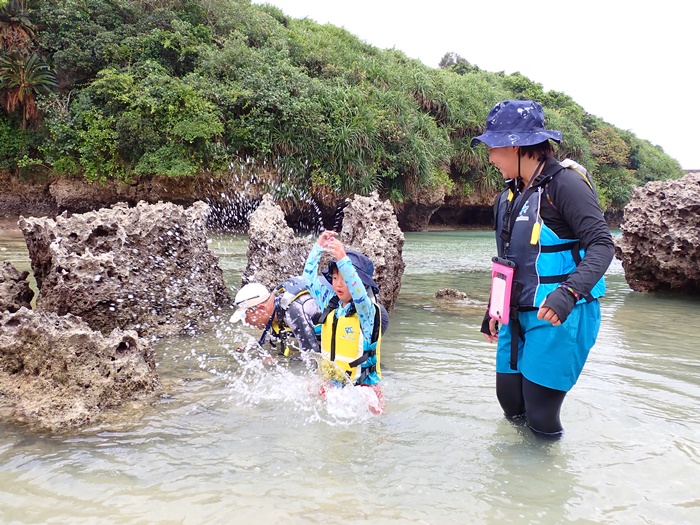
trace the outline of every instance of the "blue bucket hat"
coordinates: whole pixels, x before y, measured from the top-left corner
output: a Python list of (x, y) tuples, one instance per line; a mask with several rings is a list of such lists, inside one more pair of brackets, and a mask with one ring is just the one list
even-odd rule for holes
[(560, 144), (563, 134), (559, 131), (545, 129), (544, 122), (544, 112), (542, 107), (538, 102), (527, 100), (508, 100), (497, 103), (490, 111), (486, 121), (486, 130), (483, 134), (473, 138), (471, 142), (471, 148), (482, 142), (487, 146), (493, 148), (512, 146), (528, 146), (538, 144), (550, 139)]
[[(365, 255), (357, 251), (351, 249), (347, 249), (346, 254), (350, 259), (362, 282), (366, 288), (371, 288), (376, 296), (379, 292), (379, 288), (375, 281), (373, 280), (374, 266), (373, 262)], [(325, 278), (330, 282), (332, 282), (332, 273), (336, 266), (336, 261), (330, 261), (328, 267), (328, 269), (322, 272)]]

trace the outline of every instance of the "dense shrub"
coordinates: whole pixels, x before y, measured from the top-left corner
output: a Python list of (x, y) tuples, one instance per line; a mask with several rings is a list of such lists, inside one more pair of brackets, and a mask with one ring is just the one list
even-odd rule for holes
[(587, 113), (566, 94), (550, 91), (519, 73), (508, 75), (483, 71), (455, 53), (446, 54), (438, 69), (430, 68), (396, 50), (379, 50), (338, 27), (289, 18), (278, 7), (253, 5), (247, 0), (157, 0), (29, 0), (9, 3), (20, 35), (21, 54), (41, 56), (55, 77), (54, 93), (36, 89), (36, 106), (39, 110), (29, 132), (21, 132), (20, 117), (8, 108), (0, 124), (0, 165), (12, 168), (35, 163), (58, 172), (80, 173), (92, 181), (163, 173), (173, 177), (207, 172), (225, 174), (235, 164), (276, 167), (283, 187), (341, 194), (378, 191), (399, 202), (423, 185), (439, 185), (468, 192), (494, 193), (502, 185), (502, 177), (488, 163), (485, 148), (470, 148), (470, 139), (481, 131), (485, 117), (494, 103), (505, 98), (534, 98), (545, 106), (549, 125), (565, 133), (558, 155), (577, 159), (594, 174), (605, 207), (622, 207), (634, 184), (682, 175), (679, 164), (658, 148)]

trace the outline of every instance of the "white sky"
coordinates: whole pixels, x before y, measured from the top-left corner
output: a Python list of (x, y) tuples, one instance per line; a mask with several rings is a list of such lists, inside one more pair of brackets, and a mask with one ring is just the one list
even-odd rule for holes
[(697, 28), (700, 10), (693, 0), (665, 0), (658, 2), (607, 0), (540, 2), (524, 0), (430, 0), (422, 2), (407, 0), (255, 0), (252, 3), (270, 3), (292, 18), (305, 18), (342, 27), (367, 43), (382, 49), (394, 48), (435, 68), (445, 52), (454, 52), (486, 71), (512, 73), (518, 71), (543, 87), (565, 93), (588, 112), (619, 128), (630, 130), (638, 137), (660, 146), (685, 169), (700, 169), (700, 143), (693, 134), (700, 123), (700, 99), (697, 95), (700, 82), (700, 41)]

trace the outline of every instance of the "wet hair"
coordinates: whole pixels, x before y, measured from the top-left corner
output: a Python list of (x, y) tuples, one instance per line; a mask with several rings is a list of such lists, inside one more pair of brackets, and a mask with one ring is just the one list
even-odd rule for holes
[(539, 160), (545, 160), (546, 158), (554, 156), (554, 148), (549, 140), (545, 140), (545, 141), (537, 144), (526, 146), (519, 146), (519, 153), (521, 157), (527, 157)]

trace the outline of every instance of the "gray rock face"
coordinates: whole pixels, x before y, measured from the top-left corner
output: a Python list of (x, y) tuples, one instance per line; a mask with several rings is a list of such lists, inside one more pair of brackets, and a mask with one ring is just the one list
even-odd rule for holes
[[(356, 196), (349, 200), (344, 210), (340, 239), (347, 247), (360, 251), (372, 259), (375, 266), (374, 279), (380, 287), (379, 300), (390, 313), (393, 309), (400, 290), (402, 276), (405, 266), (402, 257), (404, 238), (393, 209), (388, 201), (383, 202), (374, 194), (369, 197)], [(288, 277), (301, 274), (308, 254), (316, 238), (311, 236), (299, 237), (287, 226), (282, 210), (269, 195), (265, 195), (260, 205), (250, 216), (248, 262), (243, 275), (243, 282), (259, 282), (270, 288), (275, 286)], [(320, 263), (322, 268), (329, 262), (330, 256), (325, 254)]]
[(160, 383), (155, 371), (154, 355), (150, 344), (137, 336), (136, 332), (115, 330), (107, 336), (93, 330), (80, 319), (72, 315), (60, 316), (53, 313), (38, 313), (21, 307), (16, 313), (0, 312), (0, 400), (13, 419), (34, 424), (54, 431), (81, 426), (99, 420), (105, 411), (123, 405), (126, 401), (147, 399), (160, 390)]
[(626, 279), (632, 289), (638, 291), (667, 290), (685, 294), (700, 295), (700, 173), (691, 173), (677, 180), (649, 182), (641, 188), (637, 188), (624, 211), (624, 218), (621, 225), (622, 237), (616, 241), (616, 257), (622, 261)]
[(9, 261), (4, 261), (0, 267), (0, 311), (16, 312), (22, 307), (31, 308), (30, 305), (34, 295), (27, 280), (29, 273), (28, 271), (19, 272)]
[(247, 252), (247, 265), (243, 275), (243, 283), (259, 282), (271, 289), (287, 278), (292, 276), (301, 275), (307, 256), (314, 241), (310, 236), (303, 238), (296, 236), (293, 230), (287, 225), (283, 211), (270, 195), (266, 194), (255, 211), (251, 214), (248, 231), (249, 239), (249, 244)]
[(199, 201), (187, 209), (171, 203), (148, 204), (141, 202), (131, 209), (125, 204), (68, 217), (64, 214), (53, 220), (49, 218), (20, 218), (19, 225), (26, 240), (32, 267), (40, 291), (37, 301), (37, 310), (79, 316), (94, 329), (106, 334), (117, 328), (136, 331), (140, 336), (164, 336), (199, 328), (222, 306), (231, 302), (217, 258), (208, 248), (205, 227), (209, 206)]
[(445, 202), (445, 189), (442, 185), (434, 187), (422, 187), (413, 191), (403, 208), (400, 215), (401, 225), (405, 231), (422, 231), (427, 228), (432, 216)]
[(381, 201), (376, 193), (366, 197), (357, 195), (349, 201), (345, 208), (340, 239), (346, 246), (353, 248), (363, 253), (373, 261), (375, 268), (374, 279), (380, 289), (379, 300), (391, 314), (393, 310), (401, 287), (401, 281), (405, 266), (402, 256), (403, 247), (405, 242), (404, 235), (399, 226), (394, 210), (389, 201)]

